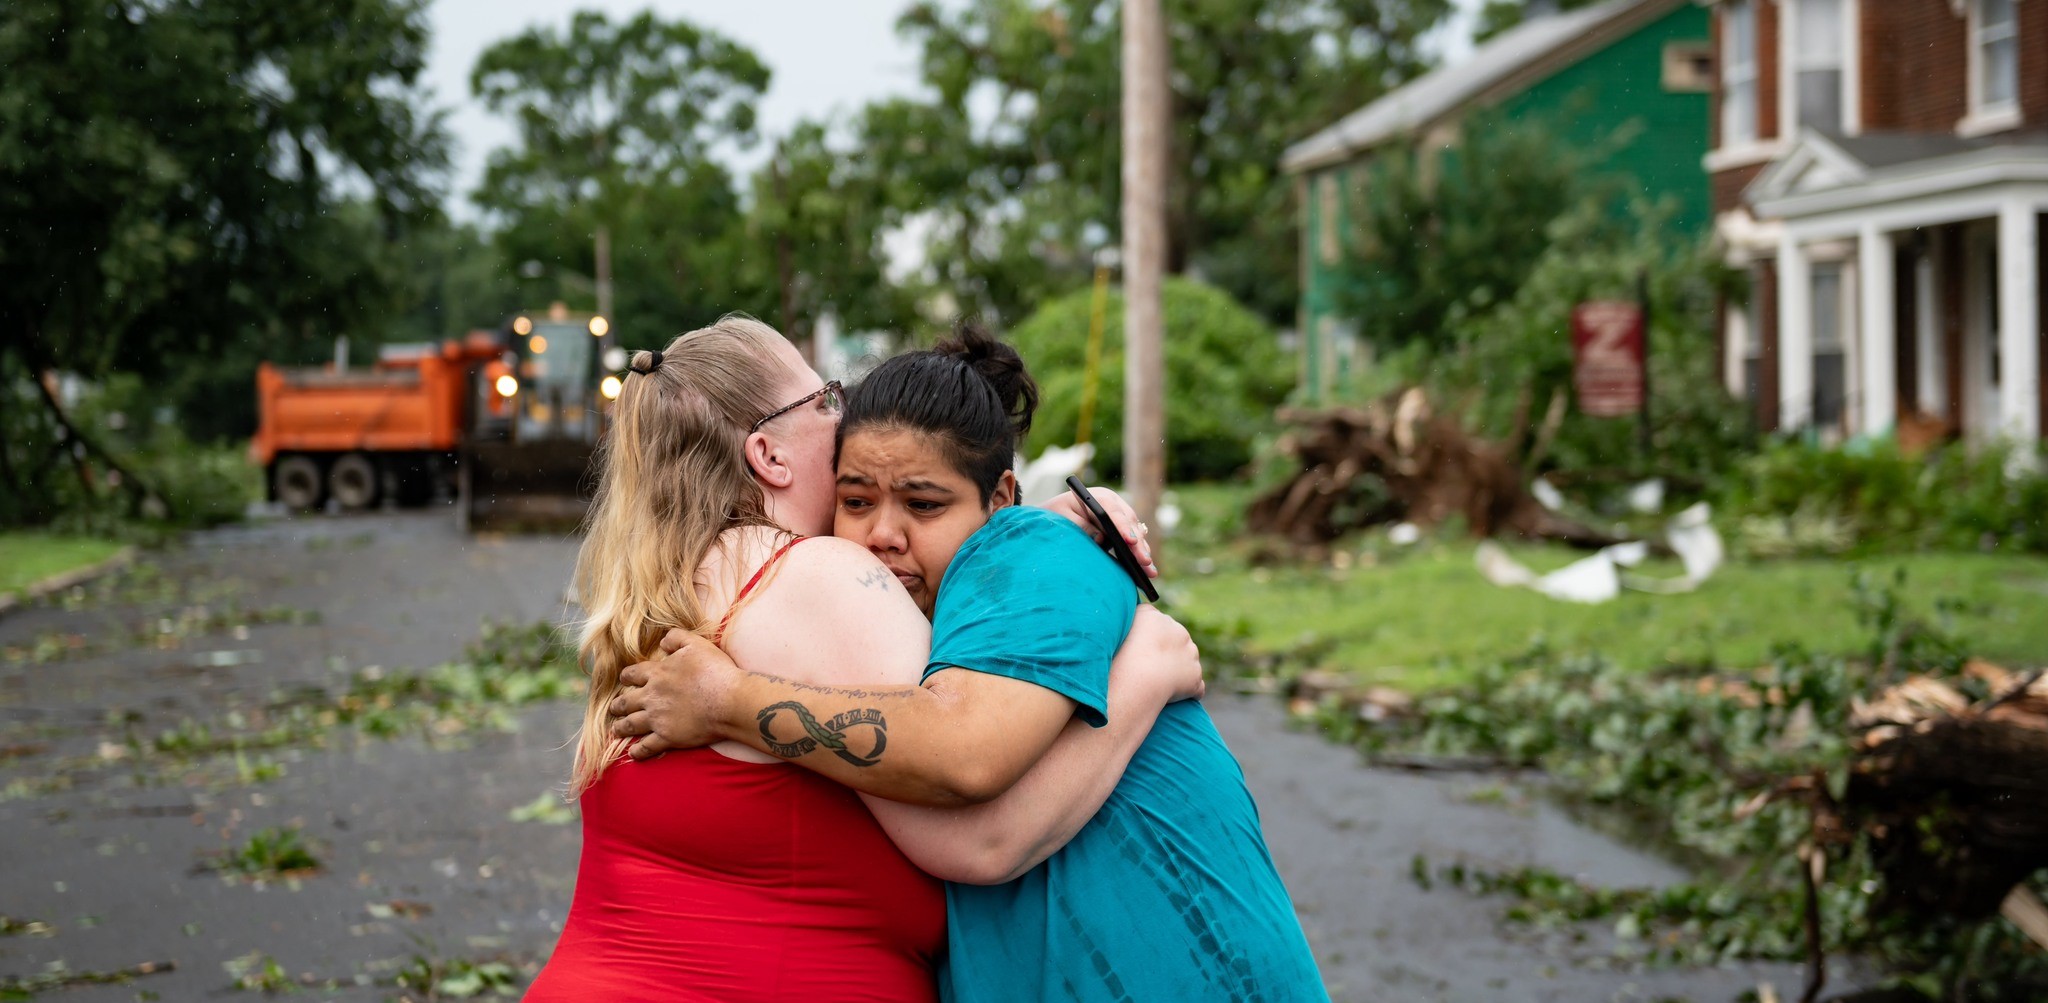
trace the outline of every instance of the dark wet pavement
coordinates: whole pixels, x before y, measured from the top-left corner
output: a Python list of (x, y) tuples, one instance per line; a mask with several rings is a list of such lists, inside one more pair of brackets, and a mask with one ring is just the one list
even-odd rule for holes
[[(563, 779), (578, 705), (549, 702), (512, 715), (516, 730), (476, 727), (428, 737), (373, 738), (343, 726), (323, 744), (180, 759), (145, 750), (161, 731), (260, 723), (262, 709), (299, 687), (339, 687), (365, 667), (420, 668), (457, 657), (486, 618), (522, 623), (562, 615), (574, 541), (526, 537), (464, 539), (438, 514), (423, 513), (268, 522), (198, 536), (116, 583), (87, 587), (72, 608), (43, 604), (0, 617), (0, 772), (0, 916), (45, 926), (0, 937), (0, 979), (121, 970), (170, 961), (176, 969), (115, 984), (49, 990), (45, 998), (75, 1001), (236, 997), (234, 961), (269, 958), (312, 999), (380, 1000), (402, 995), (390, 981), (404, 969), (507, 963), (521, 984), (545, 957), (571, 897), (578, 842), (575, 825), (512, 819)], [(1210, 709), (1247, 770), (1278, 863), (1337, 1000), (1729, 1000), (1768, 977), (1784, 990), (1799, 982), (1794, 966), (1641, 972), (1617, 968), (1604, 932), (1528, 934), (1498, 924), (1501, 903), (1447, 888), (1425, 891), (1408, 876), (1414, 856), (1495, 867), (1537, 864), (1618, 886), (1679, 880), (1671, 866), (1580, 828), (1543, 803), (1485, 777), (1428, 777), (1363, 769), (1351, 753), (1290, 729), (1271, 698), (1214, 697)], [(204, 860), (267, 826), (300, 826), (324, 868), (311, 875), (259, 883), (201, 870)]]

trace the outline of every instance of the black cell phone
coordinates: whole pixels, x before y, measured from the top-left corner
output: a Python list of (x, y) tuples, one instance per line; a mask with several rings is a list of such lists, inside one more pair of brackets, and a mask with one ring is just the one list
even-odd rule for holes
[(1157, 602), (1161, 597), (1114, 521), (1096, 500), (1084, 482), (1076, 476), (1069, 476), (1065, 483), (1079, 499), (1102, 535), (1100, 544), (1109, 555), (1131, 578), (1150, 601)]

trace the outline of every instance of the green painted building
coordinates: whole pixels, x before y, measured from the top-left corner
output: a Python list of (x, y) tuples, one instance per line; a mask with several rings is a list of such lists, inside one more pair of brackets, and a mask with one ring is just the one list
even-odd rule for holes
[(1710, 94), (1713, 84), (1709, 12), (1696, 0), (1609, 0), (1571, 11), (1538, 16), (1480, 46), (1466, 59), (1418, 78), (1288, 149), (1280, 165), (1295, 181), (1302, 222), (1300, 333), (1302, 384), (1313, 401), (1328, 399), (1365, 360), (1353, 325), (1342, 315), (1336, 290), (1356, 278), (1347, 274), (1343, 250), (1346, 217), (1361, 187), (1371, 184), (1374, 155), (1400, 143), (1436, 148), (1451, 144), (1469, 113), (1489, 108), (1506, 120), (1544, 120), (1566, 144), (1588, 147), (1620, 137), (1604, 166), (1648, 196), (1677, 199), (1683, 231), (1704, 234), (1711, 225), (1709, 179), (1701, 162), (1710, 145)]

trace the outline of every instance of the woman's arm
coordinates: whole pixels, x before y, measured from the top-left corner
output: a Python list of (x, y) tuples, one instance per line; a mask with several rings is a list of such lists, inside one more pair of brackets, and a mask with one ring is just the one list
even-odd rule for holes
[[(1112, 666), (1109, 689), (1109, 724), (1097, 729), (1078, 719), (1070, 720), (1051, 749), (1012, 788), (990, 803), (965, 808), (937, 809), (899, 803), (865, 795), (869, 807), (894, 842), (914, 864), (938, 878), (969, 884), (998, 884), (1011, 881), (1040, 864), (1070, 841), (1106, 802), (1166, 703), (1200, 694), (1199, 653), (1185, 628), (1163, 613), (1142, 608)], [(1175, 690), (1171, 684), (1192, 674), (1194, 685)]]
[[(692, 634), (671, 632), (687, 645), (661, 662), (629, 667), (622, 677), (628, 688), (614, 704), (614, 713), (631, 713), (613, 734), (645, 736), (632, 751), (640, 759), (669, 749), (732, 740), (798, 763), (857, 791), (928, 805), (966, 805), (992, 800), (1016, 782), (1051, 747), (1074, 712), (1074, 701), (1046, 687), (1001, 676), (957, 670), (936, 673), (926, 685), (917, 685), (929, 653), (929, 627), (897, 580), (866, 550), (845, 541), (822, 537), (795, 548), (734, 622), (726, 640), (732, 657)], [(734, 661), (749, 666), (775, 666), (778, 677), (746, 672)]]
[[(642, 738), (632, 750), (637, 759), (667, 751), (730, 739), (805, 766), (847, 787), (893, 801), (939, 807), (957, 807), (988, 802), (1008, 791), (1046, 752), (1067, 726), (1076, 705), (1069, 698), (1034, 683), (960, 668), (935, 673), (922, 685), (911, 685), (924, 669), (929, 629), (894, 579), (867, 551), (842, 541), (819, 540), (792, 551), (787, 568), (746, 613), (743, 623), (787, 625), (778, 631), (743, 631), (734, 653), (749, 665), (776, 665), (787, 678), (747, 672), (710, 642), (678, 630), (663, 642), (676, 650), (662, 661), (631, 666), (621, 676), (628, 688), (613, 703), (613, 735)], [(1175, 688), (1199, 684), (1199, 666), (1160, 669), (1181, 674)]]

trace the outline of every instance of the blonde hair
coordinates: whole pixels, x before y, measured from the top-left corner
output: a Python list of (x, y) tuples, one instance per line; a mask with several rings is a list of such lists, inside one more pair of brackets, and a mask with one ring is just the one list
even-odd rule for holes
[(742, 447), (753, 422), (779, 405), (775, 396), (788, 375), (774, 354), (783, 337), (770, 326), (740, 315), (678, 337), (659, 354), (636, 352), (612, 412), (611, 427), (596, 456), (600, 477), (574, 576), (584, 614), (578, 654), (590, 678), (588, 703), (576, 747), (570, 794), (578, 797), (623, 753), (625, 742), (609, 737), (607, 705), (619, 693), (621, 669), (659, 653), (659, 639), (673, 627), (703, 634), (710, 628), (696, 590), (696, 573), (725, 530), (749, 525), (777, 528), (767, 514), (765, 494), (744, 459)]

